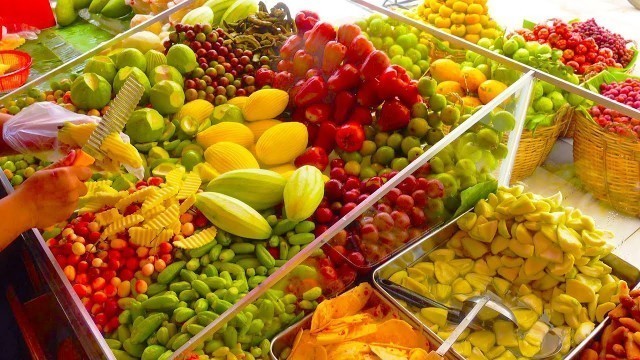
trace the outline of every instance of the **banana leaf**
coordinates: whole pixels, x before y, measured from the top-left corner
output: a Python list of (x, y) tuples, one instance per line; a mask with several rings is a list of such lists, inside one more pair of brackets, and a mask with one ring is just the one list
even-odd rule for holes
[(460, 193), (461, 199), (461, 203), (459, 207), (453, 216), (454, 218), (462, 214), (468, 210), (474, 207), (476, 203), (482, 199), (486, 199), (490, 193), (495, 193), (498, 188), (498, 184), (496, 180), (490, 180), (483, 182), (479, 183), (464, 190)]

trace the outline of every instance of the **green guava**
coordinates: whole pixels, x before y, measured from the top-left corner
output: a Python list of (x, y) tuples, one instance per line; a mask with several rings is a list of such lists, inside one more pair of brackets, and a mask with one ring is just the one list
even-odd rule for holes
[(151, 87), (149, 81), (144, 72), (139, 69), (135, 67), (128, 67), (128, 66), (119, 70), (114, 78), (113, 87), (114, 92), (117, 94), (124, 84), (126, 80), (129, 76), (133, 76), (138, 82), (144, 86), (145, 92), (138, 104), (143, 105), (148, 102), (149, 94)]
[(244, 118), (242, 114), (242, 110), (238, 107), (234, 105), (230, 104), (223, 104), (215, 107), (213, 112), (210, 118), (213, 125), (223, 122), (235, 122), (242, 123), (244, 122)]
[(144, 55), (140, 50), (133, 48), (127, 48), (120, 52), (117, 57), (116, 64), (118, 70), (128, 66), (137, 68), (144, 72), (146, 69), (146, 59)]
[(100, 109), (107, 105), (111, 99), (111, 85), (107, 80), (99, 75), (92, 73), (86, 73), (77, 77), (71, 86), (71, 99), (74, 105), (81, 109), (87, 110), (94, 109)]
[(180, 73), (185, 74), (190, 72), (194, 70), (197, 66), (196, 55), (192, 49), (186, 45), (182, 44), (176, 44), (171, 47), (168, 52), (166, 56), (168, 65), (175, 67)]
[(148, 73), (150, 82), (152, 86), (159, 82), (163, 80), (170, 80), (175, 82), (181, 86), (182, 89), (184, 82), (183, 77), (177, 69), (171, 66), (167, 65), (158, 65), (153, 70)]
[(86, 64), (84, 69), (84, 73), (94, 73), (101, 76), (105, 79), (111, 84), (116, 75), (117, 71), (116, 67), (113, 61), (107, 56), (98, 55), (100, 56), (95, 56), (88, 60)]
[(127, 122), (125, 129), (125, 133), (130, 137), (132, 143), (145, 143), (159, 140), (164, 132), (165, 124), (164, 118), (156, 110), (148, 108), (145, 108), (134, 111), (133, 113)]
[(154, 109), (156, 109), (160, 114), (165, 115), (174, 114), (184, 105), (185, 95), (181, 86), (174, 81), (166, 80), (162, 80), (153, 86), (150, 92), (150, 101)]

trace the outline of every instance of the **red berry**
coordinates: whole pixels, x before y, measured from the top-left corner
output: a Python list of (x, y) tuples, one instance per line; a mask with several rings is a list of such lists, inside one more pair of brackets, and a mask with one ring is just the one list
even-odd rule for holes
[(398, 197), (396, 201), (396, 207), (401, 210), (406, 211), (408, 211), (413, 208), (414, 204), (414, 201), (412, 197), (408, 195), (404, 194)]
[(344, 204), (342, 208), (340, 210), (340, 216), (343, 217), (345, 216), (352, 210), (357, 206), (357, 204), (353, 202), (349, 202), (349, 203)]
[(359, 252), (353, 252), (348, 255), (347, 259), (354, 265), (358, 267), (360, 267), (364, 266), (366, 261), (363, 255)]
[(339, 168), (343, 168), (345, 164), (344, 160), (343, 160), (339, 158), (334, 158), (336, 159), (331, 160), (330, 165), (331, 169), (338, 167)]
[(320, 268), (320, 272), (323, 277), (328, 280), (333, 280), (337, 279), (337, 274), (334, 268), (329, 266), (325, 266)]
[(439, 180), (433, 179), (429, 179), (427, 184), (426, 185), (426, 192), (428, 197), (431, 198), (440, 198), (444, 197), (445, 191), (444, 185)]
[(333, 215), (332, 211), (329, 208), (323, 207), (316, 209), (315, 216), (315, 220), (320, 223), (329, 223)]

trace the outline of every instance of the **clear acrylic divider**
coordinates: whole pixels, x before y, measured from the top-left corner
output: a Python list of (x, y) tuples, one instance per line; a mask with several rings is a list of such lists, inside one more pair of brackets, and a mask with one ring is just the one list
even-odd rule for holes
[[(285, 321), (280, 318), (267, 335), (272, 336), (303, 316), (306, 307), (313, 309), (313, 300), (304, 301), (302, 307), (298, 303), (305, 300), (303, 293), (308, 290), (327, 296), (334, 295), (330, 291), (325, 294), (321, 292), (322, 288), (315, 290), (297, 286), (288, 286), (296, 282), (296, 268), (308, 261), (307, 268), (311, 264), (322, 267), (322, 260), (325, 256), (318, 251), (350, 225), (356, 222), (373, 209), (391, 192), (398, 187), (403, 187), (406, 179), (413, 174), (418, 174), (426, 164), (436, 156), (454, 150), (450, 147), (455, 141), (467, 136), (467, 139), (477, 139), (471, 128), (478, 130), (486, 127), (482, 123), (490, 123), (495, 117), (497, 107), (505, 106), (505, 112), (512, 116), (504, 114), (498, 116), (501, 128), (503, 119), (509, 122), (513, 121), (513, 113), (518, 108), (528, 103), (525, 99), (528, 95), (533, 74), (529, 73), (524, 75), (508, 88), (457, 126), (415, 160), (388, 180), (368, 197), (290, 259), (281, 267), (241, 298), (232, 306), (223, 306), (224, 311), (195, 336), (175, 352), (172, 359), (184, 359), (191, 355), (193, 351), (204, 350), (209, 342), (210, 349), (223, 347), (226, 340), (229, 345), (229, 339), (237, 339), (238, 331), (233, 325), (237, 325), (245, 335), (248, 328), (246, 323), (247, 313), (253, 313), (260, 310), (255, 308), (256, 304), (262, 304), (266, 298), (271, 302), (281, 299), (286, 299), (279, 307)], [(503, 136), (502, 142), (506, 141), (513, 146), (517, 146), (517, 141), (508, 141), (511, 136)], [(477, 150), (479, 145), (469, 144), (465, 151)], [(405, 213), (399, 220), (405, 222), (410, 221)], [(494, 166), (490, 168), (497, 176), (498, 167)], [(492, 136), (487, 136), (487, 140), (480, 141), (496, 141)], [(475, 163), (466, 161), (461, 166), (468, 164), (475, 167)], [(244, 337), (248, 342), (245, 347), (251, 344), (250, 337)], [(288, 288), (294, 292), (287, 294), (284, 290)], [(509, 168), (506, 160), (501, 166)], [(318, 294), (307, 294), (309, 299)], [(253, 343), (254, 347), (261, 348), (260, 344)], [(413, 234), (417, 236), (420, 232), (414, 230)], [(470, 198), (469, 203), (471, 207), (474, 201)], [(450, 212), (454, 213), (456, 208), (452, 207)], [(526, 108), (516, 113), (526, 112)], [(311, 274), (303, 271), (299, 274)], [(478, 189), (477, 194), (484, 193)], [(316, 267), (314, 274), (319, 273)], [(284, 310), (292, 310), (290, 314)], [(227, 350), (219, 350), (221, 354)], [(511, 123), (510, 128), (515, 125)]]

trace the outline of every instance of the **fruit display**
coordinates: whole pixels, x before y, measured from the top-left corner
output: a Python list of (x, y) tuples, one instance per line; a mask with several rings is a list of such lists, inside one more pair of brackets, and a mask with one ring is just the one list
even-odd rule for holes
[(314, 354), (312, 358), (345, 357), (354, 357), (377, 356), (383, 358), (387, 353), (400, 355), (404, 358), (413, 359), (426, 358), (429, 348), (429, 342), (420, 332), (405, 321), (397, 318), (399, 314), (394, 314), (392, 309), (386, 308), (375, 296), (374, 289), (368, 283), (364, 283), (332, 299), (324, 301), (314, 311), (309, 329), (300, 329), (292, 348), (285, 348), (278, 357), (282, 359), (308, 359), (310, 354)]
[(418, 5), (413, 11), (418, 18), (444, 31), (464, 39), (473, 43), (477, 43), (482, 38), (495, 39), (501, 35), (502, 31), (499, 25), (489, 17), (487, 2), (483, 0), (425, 0), (422, 4)]
[(605, 359), (613, 356), (617, 358), (634, 359), (640, 357), (640, 340), (636, 334), (640, 331), (638, 299), (640, 295), (640, 291), (636, 289), (630, 291), (626, 288), (625, 291), (620, 293), (620, 304), (608, 312), (612, 322), (606, 326), (600, 339), (591, 343), (589, 347), (581, 353), (580, 360), (588, 360)]
[[(594, 105), (589, 109), (589, 113), (600, 126), (618, 135), (635, 139), (640, 139), (640, 120), (631, 118), (609, 109), (601, 105)], [(603, 95), (611, 99), (636, 109), (640, 109), (640, 79), (630, 78), (620, 81), (616, 81), (613, 75), (606, 73), (602, 75), (611, 77), (613, 81), (609, 83), (602, 82), (597, 90)]]
[(567, 65), (572, 67), (579, 74), (598, 73), (607, 67), (622, 68), (627, 67), (635, 56), (635, 50), (627, 47), (630, 42), (621, 36), (597, 25), (594, 19), (583, 22), (567, 23), (557, 18), (549, 21), (535, 25), (532, 29), (525, 29), (517, 31), (528, 41), (537, 41), (543, 44), (548, 44), (554, 49), (562, 50), (562, 56), (560, 60)]
[[(518, 356), (529, 358), (539, 352), (543, 336), (552, 329), (563, 336), (562, 353), (566, 353), (585, 338), (621, 300), (623, 295), (629, 291), (628, 285), (611, 274), (611, 268), (599, 259), (610, 252), (613, 246), (607, 242), (608, 232), (596, 228), (593, 218), (582, 214), (579, 210), (563, 206), (561, 193), (547, 198), (524, 192), (520, 185), (510, 188), (501, 188), (485, 200), (480, 200), (472, 212), (467, 213), (457, 220), (457, 229), (444, 246), (428, 253), (426, 258), (417, 260), (406, 269), (391, 274), (389, 280), (422, 295), (458, 309), (464, 300), (472, 296), (482, 294), (488, 287), (512, 308), (517, 320), (517, 330), (509, 321), (495, 320), (492, 330), (467, 331), (454, 346), (460, 355), (467, 357), (481, 356), (504, 359), (514, 359)], [(414, 309), (417, 316), (442, 338), (446, 339), (453, 327), (447, 320), (447, 309), (430, 308)]]
[[(498, 190), (497, 169), (508, 153), (507, 138), (515, 126), (516, 95), (509, 97), (457, 138), (441, 142), (519, 79), (519, 73), (471, 51), (453, 50), (443, 57), (441, 41), (399, 21), (374, 14), (351, 23), (330, 23), (309, 9), (293, 14), (283, 2), (270, 9), (254, 0), (200, 0), (86, 60), (80, 67), (14, 97), (0, 106), (0, 112), (14, 115), (35, 102), (50, 101), (79, 114), (102, 118), (129, 76), (136, 78), (146, 91), (120, 134), (110, 133), (100, 147), (109, 159), (99, 162), (75, 213), (66, 221), (42, 230), (47, 248), (117, 359), (269, 359), (273, 338), (307, 316), (309, 322), (279, 358), (338, 358), (424, 359), (431, 348), (423, 324), (444, 339), (452, 331), (445, 312), (432, 308), (415, 310), (424, 324), (401, 320), (399, 309), (382, 300), (368, 283), (372, 268), (458, 217), (456, 235), (427, 258), (391, 276), (396, 283), (452, 306), (489, 288), (511, 305), (527, 305), (516, 312), (520, 329), (496, 322), (494, 331), (467, 331), (454, 347), (463, 357), (501, 359), (528, 358), (538, 352), (543, 334), (555, 328), (563, 337), (563, 353), (580, 342), (621, 302), (627, 287), (601, 259), (611, 251), (607, 231), (596, 229), (593, 219), (561, 203), (561, 196), (541, 197), (517, 187)], [(489, 17), (485, 0), (442, 1), (431, 0), (412, 10), (413, 14), (446, 31), (576, 84), (583, 76), (554, 44), (524, 32), (503, 37), (499, 26)], [(526, 129), (549, 125), (561, 108), (582, 105), (583, 99), (545, 83), (535, 83)], [(95, 0), (58, 3), (61, 13), (88, 7), (91, 13), (127, 19), (134, 10), (133, 23), (151, 19), (143, 15), (174, 4), (150, 1)], [(624, 40), (590, 22), (566, 24), (611, 52), (622, 67), (633, 62)], [(0, 158), (0, 167), (15, 187), (48, 163), (26, 154)], [(57, 143), (65, 150), (82, 148), (98, 125), (65, 123), (57, 131)], [(635, 107), (636, 81), (603, 84), (604, 95)], [(627, 125), (627, 131), (638, 133), (635, 122), (594, 106), (591, 114), (598, 120)], [(412, 174), (403, 174), (407, 167), (432, 148), (439, 151)], [(207, 327), (232, 308), (238, 312), (215, 331)], [(143, 179), (125, 172), (120, 165), (144, 168)], [(362, 211), (350, 224), (345, 219), (356, 209)], [(188, 354), (179, 353), (182, 346), (193, 341)], [(383, 187), (377, 201), (365, 202)]]

